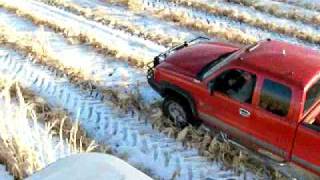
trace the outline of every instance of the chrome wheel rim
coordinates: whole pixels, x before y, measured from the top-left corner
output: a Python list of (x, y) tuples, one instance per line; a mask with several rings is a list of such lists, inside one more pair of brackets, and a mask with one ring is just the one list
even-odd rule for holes
[(175, 123), (186, 123), (187, 121), (186, 117), (187, 119), (186, 113), (182, 107), (177, 103), (175, 102), (171, 102), (168, 107), (169, 114), (171, 118), (172, 118)]

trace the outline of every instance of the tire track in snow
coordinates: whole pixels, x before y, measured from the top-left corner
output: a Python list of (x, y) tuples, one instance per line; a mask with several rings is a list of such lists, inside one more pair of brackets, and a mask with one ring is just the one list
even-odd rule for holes
[[(53, 42), (57, 44), (52, 48), (58, 53), (60, 51), (64, 50), (62, 49), (67, 49), (67, 51), (71, 50), (70, 53), (71, 54), (76, 54), (78, 52), (85, 51), (83, 54), (79, 56), (81, 57), (85, 56), (86, 53), (85, 52), (87, 52), (85, 48), (80, 48), (76, 46), (73, 46), (73, 49), (72, 47), (60, 42), (62, 40), (60, 36), (60, 41), (58, 37), (58, 39), (53, 38)], [(23, 24), (23, 20), (21, 18), (19, 23), (19, 20), (9, 16), (8, 18), (7, 16), (7, 22), (17, 22), (14, 24)], [(100, 94), (99, 97), (101, 97), (101, 94), (102, 93), (96, 93), (95, 97), (98, 94)], [(201, 157), (203, 162), (206, 158), (205, 157)], [(62, 52), (62, 57), (65, 56), (64, 52), (63, 54)], [(90, 58), (88, 58), (87, 61), (88, 63), (90, 60)], [(84, 63), (85, 65), (89, 67), (88, 64)], [(34, 29), (35, 28), (31, 28), (29, 29)], [(162, 136), (165, 138), (165, 135)], [(51, 69), (53, 68), (47, 67)], [(66, 61), (67, 63), (69, 62), (67, 61)], [(174, 140), (173, 138), (172, 141)], [(26, 28), (28, 29), (30, 28)], [(54, 36), (53, 34), (52, 36)], [(59, 48), (60, 46), (60, 50)]]
[[(143, 70), (132, 67), (126, 62), (121, 59), (117, 59), (97, 53), (96, 50), (85, 44), (71, 44), (61, 35), (47, 29), (42, 29), (35, 25), (30, 23), (24, 19), (13, 14), (3, 11), (0, 16), (0, 20), (4, 22), (4, 26), (9, 27), (12, 32), (17, 32), (22, 39), (26, 38), (33, 39), (37, 42), (40, 36), (40, 42), (37, 44), (30, 43), (31, 47), (25, 47), (24, 49), (41, 47), (41, 53), (37, 52), (37, 50), (33, 50), (33, 54), (37, 57), (43, 56), (42, 51), (45, 52), (44, 56), (48, 57), (41, 62), (49, 61), (45, 65), (51, 65), (63, 72), (70, 75), (70, 78), (82, 79), (84, 81), (89, 81), (100, 88), (98, 89), (111, 90), (116, 95), (125, 99), (126, 94), (135, 94), (139, 92), (142, 96), (141, 108), (148, 106), (160, 100), (160, 96), (152, 89), (149, 86), (146, 79), (146, 74)], [(81, 77), (77, 78), (72, 76), (73, 72), (80, 72)], [(9, 25), (14, 23), (14, 26)]]
[[(139, 164), (144, 166), (150, 168), (155, 175), (165, 179), (171, 178), (177, 175), (177, 179), (198, 179), (211, 178), (228, 179), (232, 178), (237, 179), (242, 179), (244, 175), (235, 175), (232, 171), (224, 170), (221, 164), (207, 161), (204, 157), (198, 155), (197, 149), (187, 149), (180, 143), (152, 129), (151, 125), (141, 120), (137, 113), (131, 112), (125, 113), (114, 107), (112, 103), (108, 104), (101, 99), (106, 99), (111, 97), (105, 97), (99, 92), (86, 93), (69, 83), (65, 78), (56, 76), (55, 72), (49, 71), (50, 67), (45, 67), (33, 64), (30, 60), (26, 60), (18, 55), (11, 55), (11, 59), (7, 58), (0, 60), (0, 69), (3, 73), (19, 81), (23, 86), (28, 88), (35, 92), (40, 96), (47, 100), (48, 103), (56, 107), (62, 107), (79, 119), (82, 127), (87, 130), (88, 134), (102, 144), (106, 144), (112, 147), (115, 153), (119, 155), (127, 154), (129, 162), (136, 165)], [(7, 50), (2, 50), (2, 54), (13, 54)]]
[[(66, 64), (70, 63), (66, 60), (68, 60), (68, 55), (66, 58), (65, 55), (65, 54), (69, 54), (67, 53), (62, 52), (66, 50), (63, 49), (68, 49), (65, 51), (70, 51), (70, 54), (74, 54), (81, 53), (79, 56), (81, 60), (82, 60), (87, 63), (80, 63), (85, 65), (85, 67), (89, 68), (95, 68), (99, 67), (100, 63), (96, 64), (95, 63), (94, 61), (93, 64), (87, 64), (91, 61), (90, 56), (86, 55), (87, 53), (89, 54), (93, 53), (89, 51), (84, 47), (82, 46), (66, 45), (66, 43), (60, 42), (64, 40), (60, 38), (51, 40), (54, 44), (55, 43), (57, 44), (52, 46), (55, 46), (51, 48), (58, 54), (59, 52), (63, 58), (64, 56), (66, 61), (65, 62)], [(24, 23), (23, 19), (15, 19), (17, 18), (15, 17), (11, 17), (9, 14), (6, 20), (9, 22), (14, 22), (18, 23), (19, 21), (20, 20), (20, 24), (22, 24)], [(151, 95), (147, 92), (143, 92), (143, 97), (147, 96), (147, 97)], [(145, 88), (150, 91), (154, 91), (148, 86), (144, 86), (143, 88)], [(99, 87), (98, 90), (101, 97), (101, 92)], [(148, 122), (150, 125), (150, 120), (146, 120), (145, 118), (147, 124)], [(107, 77), (105, 81), (106, 83), (108, 82), (108, 78)], [(145, 82), (145, 77), (143, 74), (143, 78)], [(206, 159), (206, 157), (203, 157), (203, 159)], [(77, 61), (77, 64), (79, 64), (78, 62), (80, 61)], [(70, 67), (73, 68), (77, 68), (75, 67)], [(87, 59), (84, 57), (88, 57)], [(103, 65), (107, 65), (106, 63)], [(50, 69), (52, 69), (51, 66)]]
[[(80, 48), (76, 46), (73, 46), (73, 49), (72, 46), (70, 46), (62, 45), (66, 43), (62, 43), (61, 45), (61, 38), (59, 41), (59, 38), (55, 40), (51, 40), (53, 41), (57, 43), (58, 44), (56, 44), (54, 49), (59, 53), (59, 51), (62, 51), (63, 53), (63, 49), (66, 49), (71, 50), (70, 53), (71, 54), (73, 55), (78, 53), (82, 51), (88, 52), (85, 47)], [(85, 67), (89, 67), (94, 65), (92, 64), (88, 64), (84, 63)], [(85, 53), (81, 55), (80, 54), (79, 59), (81, 59), (80, 57), (86, 56), (85, 54), (87, 53)], [(8, 22), (9, 22), (13, 21), (14, 23), (14, 20), (9, 18)], [(60, 52), (63, 58), (65, 55), (65, 54)], [(87, 59), (88, 63), (90, 60), (91, 59)], [(23, 25), (23, 22), (20, 22), (20, 24), (22, 23)], [(68, 58), (64, 59), (67, 60), (68, 60)], [(68, 64), (68, 61), (65, 62)], [(59, 48), (59, 46), (61, 46), (60, 49)], [(147, 93), (143, 93), (144, 95)], [(22, 21), (21, 18), (20, 21)], [(150, 87), (149, 90), (151, 90)], [(89, 53), (90, 54), (93, 52)], [(70, 57), (73, 58), (75, 57)], [(78, 64), (80, 63), (75, 63)], [(53, 39), (55, 39), (54, 37)], [(57, 47), (58, 49), (56, 49)], [(66, 54), (68, 54), (67, 52)], [(71, 63), (72, 65), (72, 62)]]
[[(64, 132), (60, 132), (60, 133), (53, 129), (58, 122), (64, 118), (67, 125), (68, 117), (63, 115), (60, 110), (52, 109), (46, 105), (43, 101), (26, 90), (19, 87), (21, 86), (16, 84), (13, 79), (4, 75), (0, 69), (1, 90), (0, 101), (1, 106), (0, 113), (0, 125), (1, 129), (0, 134), (0, 145), (1, 149), (0, 156), (0, 161), (5, 164), (8, 170), (15, 179), (22, 179), (43, 168), (52, 162), (83, 150), (78, 145), (78, 143), (71, 145), (73, 141), (70, 137), (66, 137)], [(8, 58), (3, 56), (1, 48), (0, 53), (1, 60)], [(83, 136), (84, 143), (87, 139)], [(0, 174), (0, 179), (5, 177)], [(58, 119), (59, 115), (61, 115), (61, 119)], [(44, 108), (41, 110), (36, 108)]]

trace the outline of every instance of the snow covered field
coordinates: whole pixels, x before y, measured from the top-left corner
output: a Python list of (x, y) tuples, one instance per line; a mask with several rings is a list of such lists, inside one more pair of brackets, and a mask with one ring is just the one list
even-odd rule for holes
[[(227, 145), (217, 141), (216, 135), (209, 133), (205, 127), (181, 129), (173, 126), (161, 113), (159, 104), (162, 98), (147, 85), (146, 74), (146, 64), (152, 61), (155, 56), (169, 47), (200, 35), (209, 37), (217, 41), (239, 44), (247, 44), (268, 38), (277, 39), (319, 50), (320, 32), (318, 25), (319, 8), (315, 1), (277, 0), (260, 0), (255, 4), (250, 4), (250, 1), (238, 0), (106, 0), (0, 0), (0, 24), (1, 56), (9, 55), (10, 58), (3, 58), (0, 62), (0, 74), (20, 82), (22, 86), (31, 90), (53, 107), (65, 110), (75, 119), (79, 120), (80, 125), (91, 139), (95, 140), (98, 145), (110, 147), (112, 153), (156, 179), (257, 179), (262, 178), (267, 179), (277, 177), (277, 171), (268, 169), (263, 163), (247, 165), (245, 159), (255, 158), (249, 155), (243, 158), (244, 151), (232, 148), (231, 154), (225, 154), (220, 150)], [(231, 155), (231, 162), (227, 162), (225, 156)], [(56, 155), (54, 161), (62, 156)], [(0, 180), (2, 175), (0, 167)]]
[(9, 174), (10, 173), (6, 170), (4, 165), (0, 165), (0, 179), (3, 180), (13, 180), (13, 176)]

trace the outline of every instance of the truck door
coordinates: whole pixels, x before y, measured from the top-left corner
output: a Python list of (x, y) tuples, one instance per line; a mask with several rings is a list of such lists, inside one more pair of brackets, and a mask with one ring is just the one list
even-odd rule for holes
[(319, 120), (312, 123), (313, 124), (303, 122), (299, 125), (296, 136), (295, 143), (292, 155), (292, 161), (315, 173), (320, 174), (320, 122)]
[(208, 87), (212, 92), (208, 97), (204, 98), (203, 102), (204, 101), (202, 109), (205, 111), (199, 115), (204, 119), (208, 120), (208, 122), (223, 129), (233, 136), (240, 137), (247, 132), (247, 125), (253, 118), (253, 110), (252, 103), (253, 97), (256, 81), (256, 74), (237, 68), (232, 68), (230, 69), (224, 70), (208, 82)]
[(294, 146), (292, 154), (292, 161), (320, 175), (320, 107), (319, 103), (320, 97), (320, 81), (315, 82), (308, 90), (306, 94), (303, 111), (305, 115), (303, 121), (299, 124), (297, 132)]
[(260, 79), (258, 82), (258, 89), (259, 95), (257, 99), (257, 105), (255, 111), (256, 118), (250, 124), (250, 129), (253, 136), (257, 138), (256, 142), (261, 148), (258, 150), (265, 150), (270, 151), (277, 155), (281, 157), (288, 157), (290, 151), (292, 147), (292, 143), (294, 136), (296, 125), (290, 121), (291, 119), (292, 109), (293, 103), (294, 91), (288, 86), (282, 83), (269, 79)]

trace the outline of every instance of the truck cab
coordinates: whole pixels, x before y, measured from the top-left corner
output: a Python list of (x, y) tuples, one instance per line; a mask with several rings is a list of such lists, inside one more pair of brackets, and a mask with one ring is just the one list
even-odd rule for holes
[(179, 126), (184, 126), (189, 123), (196, 124), (201, 121), (213, 128), (217, 128), (242, 144), (262, 153), (268, 152), (282, 162), (289, 163), (304, 169), (316, 176), (320, 175), (320, 80), (320, 53), (306, 48), (274, 40), (265, 40), (252, 45), (241, 47), (227, 44), (208, 41), (197, 43), (192, 45), (184, 44), (183, 48), (179, 48), (162, 59), (156, 58), (155, 67), (149, 71), (148, 80), (151, 86), (164, 97), (163, 112)]

